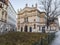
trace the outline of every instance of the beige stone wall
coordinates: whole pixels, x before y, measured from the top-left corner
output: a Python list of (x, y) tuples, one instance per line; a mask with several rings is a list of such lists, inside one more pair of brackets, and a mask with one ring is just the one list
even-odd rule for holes
[(33, 17), (29, 17), (28, 20), (30, 22), (36, 22), (33, 20), (36, 20), (36, 16), (31, 16)]
[(24, 22), (24, 18), (21, 18), (20, 21), (20, 23), (23, 23)]
[[(0, 6), (1, 6), (0, 9), (0, 20), (6, 22), (7, 20), (7, 8), (8, 8), (7, 4), (4, 3), (0, 1), (0, 4), (3, 4), (1, 5)], [(6, 0), (6, 1), (7, 1), (8, 0)]]
[[(19, 12), (18, 19), (16, 20), (21, 23), (20, 24), (19, 23), (17, 24), (19, 28), (20, 27), (19, 30), (21, 31), (21, 27), (23, 27), (23, 30), (26, 24), (28, 26), (28, 30), (29, 30), (29, 27), (32, 27), (32, 32), (38, 32), (39, 31), (39, 28), (38, 25), (41, 25), (42, 24), (42, 25), (45, 25), (45, 20), (44, 20), (45, 19), (43, 13), (41, 13), (36, 8), (24, 8), (23, 10), (20, 11), (20, 13)], [(25, 23), (24, 21), (24, 18), (28, 17), (28, 22)], [(34, 23), (36, 25), (36, 28), (34, 29)], [(40, 16), (42, 16), (41, 18)], [(41, 24), (40, 23), (41, 22)], [(21, 25), (19, 26), (19, 25)], [(43, 24), (44, 23), (44, 24)], [(28, 32), (29, 32), (29, 31)]]

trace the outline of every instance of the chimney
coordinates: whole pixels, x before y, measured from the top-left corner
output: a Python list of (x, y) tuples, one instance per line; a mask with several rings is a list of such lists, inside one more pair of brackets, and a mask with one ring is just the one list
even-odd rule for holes
[(37, 2), (35, 5), (36, 9), (37, 7)]
[(26, 7), (28, 7), (28, 4), (26, 4)]
[(32, 7), (34, 7), (33, 4)]

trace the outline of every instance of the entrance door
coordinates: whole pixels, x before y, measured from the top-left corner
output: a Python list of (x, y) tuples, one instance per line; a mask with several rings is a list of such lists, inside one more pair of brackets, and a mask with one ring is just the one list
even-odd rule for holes
[(21, 33), (23, 31), (23, 27), (21, 27)]
[(45, 27), (46, 26), (42, 27), (42, 32), (45, 33)]
[(32, 27), (30, 27), (30, 32), (32, 32)]
[(25, 30), (23, 31), (27, 32), (28, 30), (28, 26), (25, 26)]

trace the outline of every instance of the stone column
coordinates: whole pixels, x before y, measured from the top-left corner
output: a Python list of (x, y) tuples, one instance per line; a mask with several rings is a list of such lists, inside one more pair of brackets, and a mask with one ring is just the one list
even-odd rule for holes
[(23, 27), (23, 33), (24, 31), (24, 25)]
[(42, 33), (42, 27), (41, 25), (40, 30)]
[(28, 30), (29, 33), (29, 25), (27, 30)]

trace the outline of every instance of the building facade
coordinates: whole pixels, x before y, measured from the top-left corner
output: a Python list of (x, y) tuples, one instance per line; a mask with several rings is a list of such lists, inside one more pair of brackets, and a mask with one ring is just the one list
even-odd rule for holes
[(16, 12), (13, 7), (11, 3), (9, 1), (8, 6), (7, 13), (8, 15), (7, 22), (9, 26), (11, 29), (10, 30), (17, 28), (16, 27), (16, 14), (17, 16)]
[(17, 24), (17, 31), (24, 32), (46, 32), (44, 31), (48, 32), (52, 31), (50, 32), (55, 31), (57, 31), (58, 27), (57, 27), (56, 23), (54, 23), (50, 24), (50, 27), (49, 25), (48, 30), (46, 24), (47, 18), (46, 20), (45, 15), (46, 17), (45, 12), (42, 12), (37, 9), (37, 4), (35, 4), (35, 8), (32, 4), (32, 7), (28, 7), (28, 5), (27, 3), (24, 9), (20, 9), (20, 12), (18, 9), (18, 13)]

